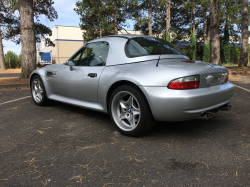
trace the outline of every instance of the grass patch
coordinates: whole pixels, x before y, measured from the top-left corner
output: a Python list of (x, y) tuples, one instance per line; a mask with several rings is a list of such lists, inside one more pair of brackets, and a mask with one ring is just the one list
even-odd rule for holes
[(2, 74), (7, 73), (21, 73), (21, 68), (17, 69), (10, 69), (4, 70), (0, 69), (0, 73)]
[(29, 79), (24, 79), (12, 77), (8, 78), (0, 78), (0, 84), (20, 84), (29, 83)]

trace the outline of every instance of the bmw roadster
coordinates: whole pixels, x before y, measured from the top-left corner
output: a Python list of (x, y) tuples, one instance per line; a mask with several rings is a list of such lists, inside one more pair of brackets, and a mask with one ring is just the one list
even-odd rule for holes
[(30, 80), (31, 93), (34, 101), (37, 105), (45, 105), (50, 100), (54, 100), (110, 114), (112, 120), (117, 128), (122, 134), (130, 136), (137, 136), (150, 131), (154, 125), (156, 121), (183, 121), (198, 118), (210, 118), (212, 112), (216, 112), (220, 110), (230, 110), (231, 105), (229, 105), (234, 93), (234, 87), (228, 80), (229, 74), (226, 68), (221, 66), (203, 62), (189, 60), (176, 46), (164, 40), (152, 37), (137, 35), (115, 35), (99, 38), (88, 42), (73, 55), (68, 61), (63, 64), (50, 65), (34, 71), (31, 75)]

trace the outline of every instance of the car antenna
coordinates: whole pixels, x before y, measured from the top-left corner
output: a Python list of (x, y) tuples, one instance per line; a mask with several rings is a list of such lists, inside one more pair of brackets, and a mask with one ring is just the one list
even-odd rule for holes
[(157, 62), (156, 67), (158, 67), (159, 62), (162, 52), (161, 53), (162, 48), (160, 48), (160, 55)]
[(159, 62), (161, 55), (160, 53), (160, 55), (157, 62), (156, 67), (158, 67)]

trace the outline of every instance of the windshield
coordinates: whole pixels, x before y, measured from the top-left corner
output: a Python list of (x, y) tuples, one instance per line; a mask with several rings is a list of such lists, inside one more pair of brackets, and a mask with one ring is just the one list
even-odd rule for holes
[(174, 54), (183, 55), (179, 48), (174, 45), (162, 39), (150, 37), (136, 37), (132, 39), (126, 44), (126, 46), (125, 51), (127, 56), (130, 57), (135, 57), (149, 55), (169, 54)]

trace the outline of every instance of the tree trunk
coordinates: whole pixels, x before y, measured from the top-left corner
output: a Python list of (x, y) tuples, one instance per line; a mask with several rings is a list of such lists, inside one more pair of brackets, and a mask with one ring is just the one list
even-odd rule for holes
[(22, 67), (21, 78), (29, 78), (30, 74), (36, 69), (36, 45), (34, 28), (33, 5), (33, 0), (18, 0), (19, 6), (19, 10), (21, 25), (21, 37), (22, 51), (21, 49), (22, 55), (22, 61), (21, 65)]
[(166, 39), (167, 37), (169, 32), (171, 17), (171, 9), (170, 8), (171, 0), (167, 0), (166, 5)]
[(207, 19), (206, 14), (206, 10), (204, 7), (203, 12), (203, 25), (204, 35), (203, 33), (204, 41), (204, 45), (207, 44), (208, 44), (207, 28)]
[(152, 0), (149, 0), (149, 4), (148, 17), (148, 24), (149, 36), (152, 36)]
[(210, 0), (210, 62), (214, 64), (220, 64), (220, 44), (219, 31), (219, 27), (218, 10), (218, 4), (219, 0)]
[(0, 31), (0, 69), (6, 70), (5, 62), (4, 57), (3, 46), (2, 41), (2, 37), (1, 28)]
[(100, 37), (102, 37), (102, 23), (100, 21)]
[[(102, 23), (101, 18), (100, 18), (100, 23), (99, 24), (100, 28), (98, 29), (100, 29), (99, 34), (101, 38), (102, 36)], [(101, 12), (101, 6), (99, 3), (99, 13)], [(99, 16), (101, 17), (102, 15), (100, 13)], [(101, 3), (102, 3), (102, 1), (98, 2)]]
[(115, 10), (113, 14), (114, 26), (114, 34), (117, 35), (118, 33), (118, 26), (117, 22), (118, 8), (117, 1), (113, 1), (113, 5)]
[(248, 0), (242, 0), (242, 24), (241, 22), (242, 30), (242, 43), (240, 59), (239, 63), (239, 67), (243, 67), (243, 66), (247, 67), (248, 61)]
[(192, 31), (194, 34), (195, 36), (195, 14), (194, 16), (195, 7), (192, 7), (192, 19), (191, 17), (192, 21), (191, 20), (192, 24)]

